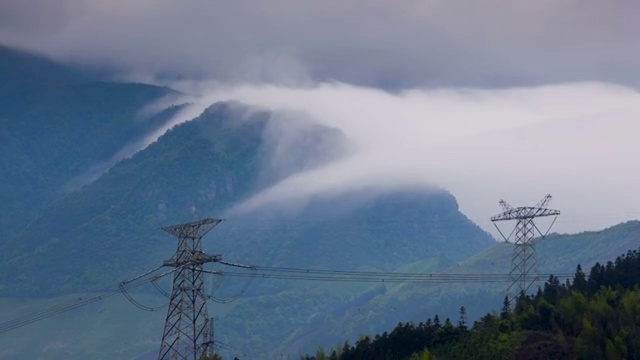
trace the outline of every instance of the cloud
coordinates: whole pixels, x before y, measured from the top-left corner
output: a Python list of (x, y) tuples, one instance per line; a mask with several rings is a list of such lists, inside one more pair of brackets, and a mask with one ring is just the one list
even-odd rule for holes
[[(321, 123), (340, 129), (358, 151), (318, 169), (299, 173), (241, 205), (248, 209), (270, 204), (278, 198), (296, 201), (321, 194), (335, 194), (357, 188), (388, 190), (396, 188), (442, 186), (456, 194), (463, 211), (487, 229), (489, 215), (500, 210), (492, 204), (503, 197), (514, 205), (532, 204), (548, 192), (555, 194), (555, 206), (564, 211), (557, 228), (568, 231), (599, 227), (639, 215), (631, 200), (639, 198), (638, 171), (633, 165), (639, 152), (636, 141), (639, 98), (635, 90), (640, 84), (640, 45), (638, 41), (640, 2), (633, 0), (544, 0), (532, 2), (475, 1), (471, 0), (305, 2), (290, 0), (256, 1), (170, 0), (111, 1), (63, 0), (58, 2), (9, 0), (0, 2), (0, 42), (33, 50), (67, 62), (112, 67), (137, 78), (209, 80), (214, 82), (174, 83), (202, 96), (166, 126), (190, 120), (216, 100), (234, 100), (278, 110), (304, 112)], [(142, 148), (165, 132), (164, 127), (140, 143)], [(379, 89), (393, 89), (394, 94)]]
[(67, 0), (56, 2), (7, 0), (0, 3), (0, 42), (16, 45), (43, 52), (58, 59), (103, 66), (114, 66), (137, 75), (150, 72), (157, 75), (203, 77), (225, 81), (273, 82), (287, 84), (297, 84), (334, 79), (342, 82), (398, 89), (417, 86), (455, 86), (498, 87), (584, 80), (598, 80), (638, 86), (640, 78), (636, 71), (640, 63), (640, 43), (636, 39), (640, 26), (636, 18), (640, 10), (640, 2), (633, 0), (602, 1), (598, 0), (546, 0), (531, 2), (505, 2), (497, 0), (364, 1), (356, 0), (314, 2), (289, 0), (257, 1), (169, 0), (111, 1)]
[(383, 192), (410, 188), (430, 189), (435, 186), (447, 189), (456, 196), (464, 213), (487, 230), (492, 229), (489, 217), (501, 211), (496, 202), (502, 197), (515, 206), (533, 205), (548, 192), (555, 196), (553, 206), (564, 211), (555, 228), (561, 231), (577, 231), (602, 228), (616, 222), (639, 217), (636, 201), (640, 196), (640, 169), (634, 165), (640, 152), (636, 137), (640, 132), (640, 93), (631, 88), (601, 83), (574, 83), (561, 85), (495, 90), (469, 89), (409, 90), (394, 94), (375, 89), (338, 83), (326, 83), (310, 87), (257, 86), (253, 85), (217, 87), (205, 93), (191, 109), (194, 114), (203, 109), (198, 107), (218, 101), (235, 100), (280, 112), (303, 112), (319, 123), (342, 130), (354, 150), (343, 157), (324, 166), (295, 174), (239, 205), (232, 212), (251, 211), (262, 207), (304, 202), (316, 196), (335, 196), (353, 191)]

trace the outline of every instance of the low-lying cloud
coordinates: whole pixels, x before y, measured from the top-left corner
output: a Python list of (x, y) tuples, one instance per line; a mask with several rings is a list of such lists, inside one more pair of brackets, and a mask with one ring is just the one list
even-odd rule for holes
[[(293, 175), (237, 207), (235, 211), (248, 211), (281, 201), (292, 203), (364, 188), (373, 191), (442, 186), (456, 195), (464, 212), (487, 229), (489, 216), (499, 211), (496, 202), (501, 197), (516, 205), (534, 203), (548, 191), (555, 196), (554, 206), (564, 211), (557, 228), (566, 231), (598, 228), (640, 215), (635, 203), (640, 197), (637, 136), (639, 132), (640, 98), (638, 94), (640, 58), (639, 23), (640, 2), (632, 0), (607, 1), (585, 0), (518, 2), (460, 0), (303, 2), (294, 0), (254, 1), (153, 0), (129, 1), (62, 0), (57, 2), (8, 0), (0, 3), (0, 43), (37, 51), (63, 61), (118, 69), (137, 79), (193, 79), (199, 86), (182, 88), (200, 95), (171, 122), (117, 157), (127, 156), (154, 141), (171, 126), (194, 118), (214, 101), (233, 100), (282, 112), (303, 112), (318, 122), (342, 130), (355, 151), (322, 167)], [(202, 80), (234, 85), (210, 85)]]
[(533, 205), (546, 193), (554, 194), (553, 207), (563, 211), (555, 229), (566, 232), (600, 228), (640, 216), (636, 203), (640, 196), (640, 170), (635, 164), (640, 153), (637, 137), (640, 132), (640, 94), (633, 89), (602, 83), (582, 83), (498, 90), (463, 89), (409, 90), (394, 94), (375, 89), (336, 83), (327, 83), (303, 88), (251, 85), (213, 88), (198, 99), (189, 111), (195, 114), (212, 102), (233, 100), (281, 112), (304, 112), (321, 124), (340, 129), (353, 146), (353, 153), (319, 168), (295, 174), (237, 206), (232, 212), (252, 211), (267, 206), (300, 203), (317, 196), (335, 196), (352, 191), (384, 192), (410, 188), (417, 189), (445, 188), (456, 196), (464, 213), (487, 230), (491, 229), (489, 217), (501, 211), (496, 202), (503, 197), (514, 206)]

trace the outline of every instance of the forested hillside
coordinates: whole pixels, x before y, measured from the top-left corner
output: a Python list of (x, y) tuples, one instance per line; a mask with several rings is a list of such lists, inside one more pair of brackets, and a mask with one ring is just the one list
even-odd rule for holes
[[(237, 104), (217, 104), (196, 119), (173, 129), (145, 150), (118, 164), (94, 182), (47, 207), (6, 249), (4, 292), (11, 295), (38, 294), (57, 295), (103, 288), (155, 266), (172, 254), (176, 241), (157, 229), (163, 225), (223, 213), (226, 208), (286, 174), (264, 173), (273, 151), (261, 136), (270, 120), (269, 114), (255, 111)], [(455, 200), (449, 193), (431, 192), (408, 192), (379, 195), (357, 194), (342, 196), (339, 205), (332, 199), (317, 199), (293, 216), (268, 211), (238, 216), (221, 224), (203, 242), (210, 253), (221, 253), (230, 261), (269, 266), (289, 266), (342, 269), (362, 269), (390, 271), (409, 262), (429, 258), (433, 260), (432, 270), (436, 271), (491, 245), (490, 237), (460, 213)], [(365, 301), (372, 293), (369, 285), (310, 284), (302, 282), (255, 281), (241, 300), (225, 307), (222, 320), (227, 330), (219, 335), (227, 342), (251, 344), (266, 353), (272, 344), (284, 342), (292, 334), (344, 312), (351, 306), (351, 300)], [(310, 123), (307, 128), (305, 144), (296, 149), (305, 166), (314, 166), (308, 161), (316, 155), (318, 164), (332, 154), (319, 155), (317, 149), (327, 142), (340, 146), (340, 134), (330, 129), (319, 129)], [(237, 283), (231, 278), (224, 283), (233, 290)], [(308, 298), (312, 295), (322, 300), (309, 305)], [(248, 319), (265, 319), (248, 326)]]
[(97, 81), (78, 72), (33, 55), (0, 46), (0, 155), (0, 201), (3, 205), (0, 209), (0, 246), (23, 229), (44, 206), (65, 195), (90, 177), (99, 175), (90, 172), (100, 170), (100, 165), (108, 161), (127, 144), (139, 139), (168, 120), (176, 111), (176, 106), (150, 116), (141, 116), (141, 110), (155, 101), (174, 92), (170, 89), (141, 84), (111, 83)]
[[(220, 104), (213, 106), (195, 120), (177, 127), (132, 158), (122, 161), (103, 174), (115, 154), (145, 136), (172, 117), (180, 107), (170, 107), (150, 117), (140, 117), (144, 107), (163, 96), (174, 93), (169, 89), (139, 84), (126, 84), (95, 81), (76, 71), (35, 56), (3, 47), (0, 56), (1, 95), (6, 95), (0, 105), (0, 150), (4, 156), (0, 161), (0, 198), (4, 205), (0, 213), (0, 246), (2, 253), (0, 288), (5, 294), (58, 294), (102, 288), (144, 269), (169, 255), (174, 244), (156, 230), (160, 226), (207, 216), (222, 217), (225, 210), (292, 173), (321, 164), (348, 151), (340, 132), (315, 125), (307, 119), (278, 121), (269, 114), (236, 104)], [(449, 195), (439, 190), (424, 193), (384, 194), (348, 194), (337, 207), (332, 199), (316, 201), (293, 218), (270, 212), (240, 218), (221, 229), (220, 236), (233, 238), (220, 249), (230, 256), (254, 262), (264, 262), (254, 254), (271, 254), (273, 264), (294, 265), (298, 262), (317, 265), (346, 264), (351, 267), (366, 266), (389, 269), (420, 258), (421, 254), (441, 253), (452, 260), (459, 260), (491, 244), (490, 237), (458, 212), (456, 201)], [(274, 158), (283, 149), (272, 133), (289, 133), (286, 161)], [(311, 252), (327, 256), (309, 261), (304, 255)], [(245, 246), (234, 246), (240, 238), (245, 239)]]
[[(127, 159), (111, 164), (114, 155), (172, 118), (180, 106), (170, 107), (150, 117), (140, 115), (149, 103), (175, 92), (169, 89), (145, 85), (98, 82), (78, 72), (28, 54), (4, 48), (0, 70), (8, 100), (0, 103), (2, 167), (0, 196), (5, 205), (1, 211), (2, 224), (0, 293), (13, 299), (59, 297), (105, 289), (160, 264), (175, 251), (175, 240), (157, 228), (204, 217), (225, 217), (226, 210), (295, 172), (319, 166), (350, 151), (341, 132), (315, 124), (312, 119), (291, 115), (283, 117), (235, 103), (214, 104), (195, 119), (172, 128), (156, 142)], [(455, 197), (440, 189), (412, 189), (385, 193), (366, 191), (341, 194), (339, 198), (317, 198), (294, 210), (265, 208), (252, 213), (236, 214), (215, 229), (203, 243), (209, 253), (221, 253), (227, 260), (259, 265), (390, 271), (415, 261), (428, 260), (435, 272), (492, 245), (492, 238), (460, 213)], [(214, 309), (226, 330), (218, 335), (225, 341), (244, 346), (249, 344), (266, 356), (276, 347), (283, 349), (298, 336), (336, 316), (346, 315), (353, 301), (362, 303), (380, 291), (366, 284), (341, 285), (275, 281), (255, 282), (238, 302)], [(218, 295), (233, 294), (242, 282), (227, 278)], [(85, 176), (106, 163), (95, 177)], [(117, 316), (108, 319), (115, 323), (128, 321)], [(52, 349), (49, 358), (65, 355)], [(309, 295), (322, 300), (308, 303)], [(333, 333), (324, 333), (324, 339), (333, 339)], [(139, 333), (153, 333), (152, 329), (141, 329)], [(76, 333), (84, 333), (81, 324)]]
[[(16, 307), (21, 315), (116, 286), (120, 281), (157, 266), (174, 253), (176, 240), (157, 228), (209, 216), (227, 218), (202, 240), (206, 251), (230, 261), (261, 266), (391, 273), (506, 273), (512, 246), (498, 243), (460, 212), (455, 196), (437, 188), (418, 188), (381, 192), (364, 190), (312, 198), (296, 207), (272, 206), (235, 214), (230, 209), (290, 175), (323, 165), (350, 152), (349, 142), (339, 130), (320, 125), (300, 114), (277, 114), (233, 102), (213, 104), (197, 117), (172, 128), (154, 143), (129, 157), (116, 162), (113, 157), (173, 118), (185, 105), (178, 104), (151, 114), (143, 110), (156, 101), (175, 94), (173, 90), (155, 86), (99, 81), (77, 71), (31, 55), (0, 47), (0, 193), (0, 294), (6, 320), (12, 319)], [(418, 320), (433, 312), (452, 314), (467, 302), (467, 317), (477, 319), (499, 300), (504, 284), (363, 283), (256, 278), (241, 296), (230, 303), (245, 281), (230, 275), (205, 279), (211, 300), (210, 313), (215, 317), (217, 341), (250, 350), (254, 359), (305, 353), (319, 344), (332, 345), (339, 339), (378, 332), (403, 320)], [(139, 313), (121, 303), (107, 302), (28, 327), (0, 339), (7, 357), (60, 359), (90, 357), (98, 351), (112, 358), (134, 358), (156, 353), (164, 313)], [(638, 248), (639, 223), (626, 223), (601, 232), (572, 235), (553, 234), (539, 244), (541, 272), (573, 270), (574, 263), (590, 264), (621, 249)], [(167, 301), (151, 287), (133, 294), (157, 305)]]
[(495, 311), (470, 324), (464, 307), (460, 307), (459, 318), (441, 320), (437, 315), (419, 323), (400, 323), (390, 332), (372, 337), (364, 336), (352, 345), (345, 343), (342, 347), (301, 357), (306, 360), (336, 359), (343, 360), (367, 360), (472, 359), (632, 359), (640, 357), (640, 250), (633, 250), (605, 264), (596, 263), (586, 275), (579, 264), (572, 281), (562, 282), (552, 275), (535, 295), (522, 295), (511, 304), (505, 299), (499, 313)]
[[(360, 334), (373, 334), (391, 328), (401, 320), (412, 320), (417, 321), (438, 312), (442, 319), (446, 317), (456, 318), (460, 307), (464, 305), (469, 319), (478, 319), (502, 300), (507, 285), (503, 282), (472, 283), (388, 284), (378, 286), (369, 298), (354, 301), (344, 316), (335, 316), (323, 326), (308, 332), (296, 339), (291, 348), (291, 353), (299, 353), (319, 346), (318, 337), (321, 333), (334, 331), (335, 337), (339, 337), (341, 333), (337, 329), (350, 329), (350, 336), (344, 340), (355, 341)], [(543, 274), (573, 274), (576, 264), (581, 263), (588, 267), (598, 262), (603, 263), (623, 252), (640, 247), (640, 221), (631, 221), (598, 231), (592, 231), (575, 234), (551, 234), (544, 239), (536, 239), (536, 244), (539, 272)], [(508, 273), (513, 249), (513, 243), (496, 243), (490, 248), (464, 260), (441, 267), (443, 273), (456, 274), (469, 274), (498, 275)], [(422, 260), (400, 267), (396, 272), (429, 273), (435, 271), (433, 260)], [(321, 343), (326, 346), (335, 343)]]

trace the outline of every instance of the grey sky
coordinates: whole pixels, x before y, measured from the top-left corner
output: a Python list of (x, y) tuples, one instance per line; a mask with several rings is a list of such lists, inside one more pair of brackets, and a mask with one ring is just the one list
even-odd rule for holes
[(640, 86), (640, 42), (636, 39), (640, 31), (640, 2), (633, 0), (574, 0), (508, 1), (490, 0), (324, 1), (277, 0), (271, 1), (153, 0), (128, 0), (94, 1), (5, 0), (0, 3), (0, 42), (37, 50), (59, 59), (92, 64), (115, 66), (140, 76), (153, 72), (205, 75), (221, 80), (241, 80), (296, 83), (310, 79), (321, 80), (333, 79), (356, 84), (398, 87), (421, 86), (469, 86), (492, 87), (583, 80), (598, 80)]

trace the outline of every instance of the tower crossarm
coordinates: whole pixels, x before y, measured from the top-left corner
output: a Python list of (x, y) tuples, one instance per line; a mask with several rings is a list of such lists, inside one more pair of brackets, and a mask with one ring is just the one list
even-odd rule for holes
[(548, 194), (546, 196), (542, 198), (536, 206), (536, 207), (541, 208), (546, 208), (546, 207), (552, 199), (552, 195)]
[(185, 239), (194, 239), (203, 237), (208, 232), (222, 221), (222, 219), (216, 219), (208, 218), (205, 219), (188, 223), (163, 227), (161, 229), (173, 235), (178, 238)]
[(517, 220), (538, 218), (536, 217), (555, 216), (560, 215), (560, 211), (558, 210), (544, 208), (538, 207), (517, 207), (519, 208), (514, 208), (497, 215), (491, 217), (491, 221), (495, 222), (498, 221)]
[(513, 210), (513, 207), (508, 203), (504, 200), (502, 198), (499, 202), (499, 204), (502, 208), (504, 212), (507, 212)]
[(183, 260), (177, 260), (173, 258), (163, 262), (163, 266), (170, 267), (181, 267), (191, 265), (202, 265), (206, 263), (217, 262), (221, 262), (223, 256), (219, 255), (208, 255), (202, 252), (194, 252), (187, 258)]

